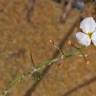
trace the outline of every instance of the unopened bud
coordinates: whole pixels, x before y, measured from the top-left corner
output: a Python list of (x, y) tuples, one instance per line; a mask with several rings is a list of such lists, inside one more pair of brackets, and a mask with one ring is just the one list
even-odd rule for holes
[(90, 64), (90, 61), (87, 61), (86, 64)]
[(72, 45), (72, 43), (69, 39), (68, 44), (68, 45)]

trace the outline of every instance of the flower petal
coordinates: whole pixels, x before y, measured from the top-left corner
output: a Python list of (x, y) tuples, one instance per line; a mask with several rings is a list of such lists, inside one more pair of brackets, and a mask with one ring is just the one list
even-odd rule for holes
[(96, 31), (92, 34), (92, 38), (90, 39), (92, 39), (92, 43), (96, 46)]
[(88, 46), (90, 45), (91, 41), (91, 40), (87, 34), (81, 32), (77, 32), (76, 35), (76, 37), (79, 43), (87, 47)]
[(81, 20), (80, 27), (84, 33), (94, 32), (96, 27), (96, 23), (94, 19), (92, 18), (94, 17), (86, 17), (82, 22)]

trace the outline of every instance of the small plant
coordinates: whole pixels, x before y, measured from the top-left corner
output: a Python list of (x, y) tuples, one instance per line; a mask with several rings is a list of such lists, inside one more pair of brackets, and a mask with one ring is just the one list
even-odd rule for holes
[[(67, 58), (71, 56), (73, 56), (73, 54), (69, 55), (65, 53), (67, 52), (63, 52), (63, 50), (58, 47), (53, 40), (50, 40), (50, 42), (55, 49), (59, 51), (60, 55), (58, 57), (51, 59), (49, 59), (40, 64), (34, 64), (34, 60), (33, 59), (32, 54), (30, 54), (32, 66), (32, 68), (20, 75), (17, 75), (16, 78), (15, 78), (10, 82), (9, 83), (7, 87), (6, 85), (6, 87), (0, 94), (0, 96), (8, 96), (10, 94), (11, 90), (16, 84), (21, 82), (23, 80), (29, 78), (27, 77), (31, 77), (36, 81), (38, 81), (41, 77), (43, 70), (47, 67), (53, 64), (54, 64), (59, 61), (63, 59), (65, 59), (65, 57)], [(92, 17), (86, 17), (82, 22), (81, 20), (80, 27), (81, 28), (83, 32), (78, 32), (76, 33), (76, 37), (79, 43), (85, 46), (89, 46), (91, 43), (92, 42), (95, 46), (96, 44), (96, 23)], [(89, 63), (89, 61), (87, 61), (87, 55), (86, 55), (82, 52), (82, 48), (84, 47), (78, 47), (73, 43), (69, 40), (68, 43), (70, 46), (71, 47), (75, 48), (76, 50), (80, 52), (80, 53), (84, 59), (86, 63)]]

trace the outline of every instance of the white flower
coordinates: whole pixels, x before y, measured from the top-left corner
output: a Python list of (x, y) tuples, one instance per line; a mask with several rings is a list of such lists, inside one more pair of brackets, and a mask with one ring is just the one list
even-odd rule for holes
[(92, 18), (94, 17), (86, 17), (82, 22), (81, 20), (80, 27), (81, 28), (83, 32), (78, 32), (76, 33), (76, 37), (79, 43), (85, 46), (89, 46), (91, 43), (92, 42), (96, 47), (96, 23), (94, 19)]

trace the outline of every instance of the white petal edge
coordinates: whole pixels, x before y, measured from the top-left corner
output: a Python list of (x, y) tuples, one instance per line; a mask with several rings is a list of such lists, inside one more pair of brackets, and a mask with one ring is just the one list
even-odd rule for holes
[(84, 33), (94, 32), (96, 27), (96, 23), (94, 19), (92, 18), (94, 17), (86, 17), (82, 22), (81, 20), (80, 27)]
[(81, 32), (77, 32), (76, 35), (76, 37), (79, 43), (87, 47), (88, 46), (91, 44), (91, 40), (87, 34)]
[(92, 43), (93, 43), (95, 47), (96, 45), (96, 30), (93, 34), (91, 40), (92, 38)]

